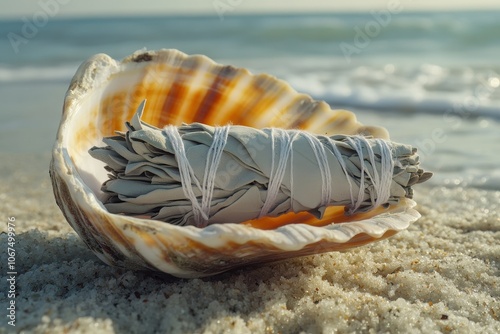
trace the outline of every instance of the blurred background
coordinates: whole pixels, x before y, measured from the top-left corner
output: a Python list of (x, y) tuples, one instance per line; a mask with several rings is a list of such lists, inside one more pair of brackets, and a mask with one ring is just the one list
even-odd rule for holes
[(96, 53), (106, 53), (118, 60), (140, 49), (175, 48), (189, 54), (205, 54), (220, 63), (246, 67), (255, 72), (267, 72), (287, 81), (297, 90), (328, 102), (332, 107), (353, 110), (362, 123), (383, 125), (390, 131), (392, 139), (418, 147), (425, 167), (437, 173), (432, 182), (448, 185), (462, 185), (500, 190), (499, 158), (497, 154), (500, 142), (500, 2), (487, 0), (467, 1), (414, 1), (408, 0), (338, 1), (327, 4), (319, 0), (299, 1), (195, 0), (179, 2), (153, 1), (101, 1), (42, 0), (35, 2), (9, 2), (0, 14), (0, 152), (2, 157), (41, 154), (40, 163), (48, 168), (48, 158), (58, 127), (64, 95), (72, 76), (81, 62)]

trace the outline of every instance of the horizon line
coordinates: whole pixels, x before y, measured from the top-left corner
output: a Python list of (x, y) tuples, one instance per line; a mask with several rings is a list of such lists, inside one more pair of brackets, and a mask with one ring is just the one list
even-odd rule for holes
[[(143, 13), (107, 13), (103, 14), (97, 13), (85, 13), (81, 14), (75, 13), (71, 13), (52, 17), (53, 20), (80, 19), (119, 18), (166, 17), (184, 17), (188, 18), (205, 17), (218, 17), (217, 12), (203, 11), (194, 12), (182, 11), (171, 13), (145, 12)], [(225, 16), (229, 17), (233, 16), (236, 17), (257, 15), (266, 16), (270, 16), (316, 15), (349, 14), (364, 14), (369, 15), (373, 12), (381, 9), (364, 10), (346, 9), (340, 9), (338, 10), (329, 10), (325, 11), (315, 10), (306, 11), (292, 10), (288, 11), (268, 10), (249, 10), (241, 12), (230, 12)], [(397, 14), (440, 13), (455, 13), (462, 12), (478, 13), (495, 11), (500, 13), (500, 7), (496, 8), (455, 8), (451, 9), (431, 8), (424, 8), (407, 9)], [(0, 14), (0, 20), (5, 21), (14, 21), (30, 15), (4, 15)]]

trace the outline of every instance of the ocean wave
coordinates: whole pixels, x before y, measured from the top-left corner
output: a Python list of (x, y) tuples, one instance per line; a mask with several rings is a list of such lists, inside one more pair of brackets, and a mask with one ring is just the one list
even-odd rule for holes
[(424, 64), (416, 66), (405, 66), (390, 64), (372, 66), (360, 66), (349, 68), (340, 68), (333, 66), (329, 69), (325, 69), (294, 74), (286, 74), (281, 76), (287, 81), (298, 91), (307, 93), (316, 99), (326, 101), (335, 108), (352, 107), (403, 113), (418, 113), (441, 114), (450, 119), (454, 117), (466, 118), (485, 117), (500, 120), (500, 70), (464, 67), (447, 67), (429, 64)]
[(76, 71), (78, 64), (54, 66), (29, 66), (16, 68), (12, 67), (0, 66), (0, 83), (14, 83), (23, 82), (46, 81), (69, 81)]
[(500, 121), (500, 101), (482, 101), (474, 95), (462, 94), (457, 94), (405, 92), (400, 91), (388, 92), (380, 92), (367, 87), (352, 89), (347, 86), (340, 85), (322, 89), (320, 93), (303, 89), (298, 90), (305, 92), (317, 99), (326, 101), (334, 108), (347, 108), (351, 107), (382, 111), (405, 113), (418, 113), (439, 114), (444, 116), (452, 122), (451, 118), (465, 118), (469, 119), (480, 117), (492, 118)]

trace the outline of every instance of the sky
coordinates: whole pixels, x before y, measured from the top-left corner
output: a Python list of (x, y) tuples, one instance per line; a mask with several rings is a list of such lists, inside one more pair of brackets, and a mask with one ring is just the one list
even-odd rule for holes
[(0, 12), (0, 18), (21, 19), (25, 17), (29, 19), (43, 11), (51, 16), (64, 17), (112, 16), (135, 15), (148, 15), (152, 14), (161, 15), (194, 14), (217, 14), (222, 11), (238, 14), (270, 12), (311, 12), (368, 11), (387, 8), (396, 4), (407, 11), (418, 10), (486, 10), (493, 9), (500, 10), (500, 0), (494, 0), (393, 0), (266, 0), (138, 0), (42, 0), (32, 1), (4, 0)]

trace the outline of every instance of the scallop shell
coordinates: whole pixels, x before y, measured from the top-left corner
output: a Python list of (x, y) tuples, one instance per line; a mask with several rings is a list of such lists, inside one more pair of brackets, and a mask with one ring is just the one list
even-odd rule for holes
[(249, 264), (267, 262), (330, 251), (343, 250), (386, 238), (406, 228), (420, 216), (414, 209), (415, 201), (403, 198), (398, 205), (348, 217), (342, 216), (343, 208), (331, 208), (319, 224), (303, 214), (287, 214), (278, 218), (286, 225), (264, 222), (260, 228), (246, 224), (216, 224), (201, 228), (190, 226), (176, 226), (163, 222), (108, 213), (100, 200), (102, 183), (107, 177), (102, 163), (92, 158), (88, 153), (89, 148), (101, 144), (102, 138), (124, 130), (124, 123), (131, 119), (141, 101), (147, 99), (150, 112), (143, 116), (143, 121), (158, 127), (173, 124), (196, 122), (217, 125), (228, 123), (258, 127), (298, 128), (321, 134), (364, 134), (388, 139), (388, 133), (383, 128), (362, 126), (351, 112), (340, 110), (332, 111), (325, 102), (319, 102), (295, 91), (286, 83), (266, 74), (255, 75), (244, 69), (217, 64), (205, 56), (185, 54), (176, 50), (162, 50), (154, 52), (137, 52), (121, 61), (116, 61), (104, 54), (95, 55), (81, 65), (71, 82), (65, 98), (62, 117), (53, 152), (50, 171), (56, 201), (67, 220), (88, 246), (100, 259), (109, 264), (128, 268), (157, 270), (179, 277), (199, 277), (212, 275)]

